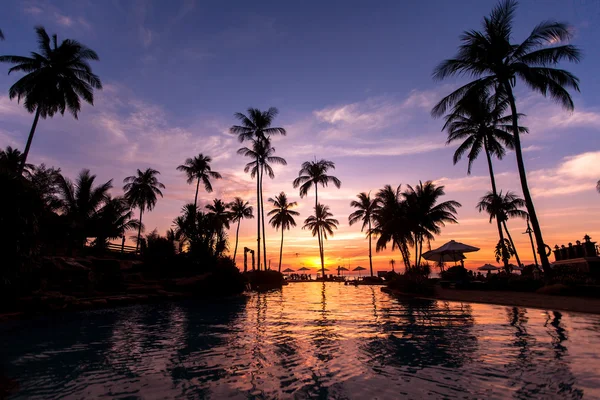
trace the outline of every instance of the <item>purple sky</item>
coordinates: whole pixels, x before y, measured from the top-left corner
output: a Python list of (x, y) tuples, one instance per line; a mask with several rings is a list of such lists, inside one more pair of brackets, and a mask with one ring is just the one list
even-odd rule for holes
[[(183, 204), (193, 200), (194, 190), (174, 168), (186, 159), (201, 152), (214, 158), (213, 168), (224, 175), (212, 194), (201, 193), (202, 204), (218, 196), (229, 202), (236, 194), (255, 202), (254, 184), (242, 170), (246, 160), (234, 153), (241, 145), (226, 131), (234, 122), (233, 113), (251, 107), (279, 107), (278, 125), (286, 128), (289, 136), (273, 141), (278, 155), (287, 159), (289, 166), (276, 169), (276, 179), (265, 183), (265, 198), (283, 190), (300, 203), (298, 224), (311, 212), (313, 193), (301, 201), (291, 182), (297, 175), (301, 162), (315, 157), (333, 160), (343, 188), (324, 189), (321, 197), (341, 223), (339, 231), (325, 247), (328, 264), (367, 264), (366, 242), (358, 227), (348, 227), (349, 202), (359, 191), (375, 191), (385, 184), (417, 184), (419, 180), (434, 180), (446, 186), (447, 199), (460, 200), (459, 225), (446, 228), (433, 247), (452, 239), (483, 247), (469, 258), (470, 267), (493, 261), (491, 249), (497, 240), (495, 228), (474, 206), (490, 186), (484, 159), (476, 161), (471, 177), (466, 175), (466, 162), (452, 166), (453, 147), (446, 147), (441, 120), (432, 120), (428, 113), (434, 103), (462, 82), (433, 83), (430, 74), (437, 63), (455, 53), (461, 31), (480, 27), (480, 19), (492, 9), (494, 1), (466, 1), (370, 2), (229, 2), (227, 7), (192, 1), (10, 1), (3, 3), (0, 25), (7, 39), (0, 43), (1, 54), (25, 54), (36, 49), (33, 25), (41, 24), (61, 39), (74, 38), (96, 50), (102, 60), (92, 66), (103, 81), (105, 89), (97, 93), (94, 107), (84, 105), (78, 121), (69, 116), (40, 121), (30, 156), (32, 162), (59, 166), (71, 178), (82, 168), (90, 168), (102, 182), (112, 178), (119, 194), (122, 179), (139, 168), (156, 167), (167, 187), (165, 197), (145, 219), (148, 230), (166, 231)], [(582, 92), (574, 95), (576, 112), (568, 113), (521, 85), (517, 86), (518, 106), (531, 133), (523, 138), (531, 189), (548, 245), (581, 239), (585, 233), (599, 239), (600, 198), (594, 184), (600, 177), (600, 81), (597, 77), (600, 61), (597, 40), (600, 35), (600, 2), (578, 0), (534, 1), (522, 1), (516, 17), (515, 40), (520, 40), (541, 20), (556, 18), (570, 22), (585, 57), (580, 65), (564, 65), (581, 79)], [(17, 77), (1, 74), (0, 79), (0, 146), (23, 147), (33, 118), (6, 93)], [(316, 265), (317, 241), (299, 227), (286, 234), (283, 266)], [(521, 192), (513, 153), (495, 164), (500, 189)], [(533, 259), (522, 220), (508, 223), (524, 262)], [(247, 220), (242, 224), (240, 245), (253, 246), (255, 223)], [(268, 231), (269, 257), (277, 264), (280, 234)], [(399, 255), (384, 251), (375, 258), (377, 268), (386, 269), (391, 258), (400, 259)]]

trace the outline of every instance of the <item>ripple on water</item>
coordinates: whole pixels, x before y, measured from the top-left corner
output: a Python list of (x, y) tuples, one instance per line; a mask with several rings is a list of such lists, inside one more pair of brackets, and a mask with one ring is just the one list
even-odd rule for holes
[(340, 399), (453, 398), (600, 398), (600, 379), (596, 371), (600, 364), (600, 317), (531, 309), (421, 300), (401, 301), (384, 294), (376, 287), (349, 287), (335, 283), (319, 284), (291, 284), (282, 290), (211, 303), (189, 302), (159, 305), (147, 305), (63, 315), (24, 321), (12, 321), (0, 326), (2, 374), (19, 381), (19, 391), (12, 397), (27, 399), (65, 398), (336, 398)]

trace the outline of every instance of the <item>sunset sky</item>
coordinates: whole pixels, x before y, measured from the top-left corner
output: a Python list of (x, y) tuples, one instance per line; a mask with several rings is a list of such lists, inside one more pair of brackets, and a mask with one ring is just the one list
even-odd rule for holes
[[(285, 234), (283, 267), (318, 266), (317, 240), (300, 227), (314, 205), (314, 191), (302, 200), (291, 184), (304, 160), (325, 158), (336, 162), (335, 174), (342, 182), (341, 190), (331, 187), (319, 191), (321, 201), (329, 206), (340, 223), (339, 231), (325, 244), (326, 265), (368, 266), (367, 242), (359, 226), (348, 227), (349, 203), (360, 191), (375, 192), (384, 185), (412, 184), (431, 179), (446, 187), (446, 199), (460, 201), (459, 225), (447, 226), (431, 245), (435, 248), (451, 239), (481, 247), (481, 252), (468, 254), (468, 268), (494, 261), (492, 248), (497, 241), (497, 228), (475, 209), (476, 202), (490, 187), (485, 159), (478, 159), (469, 177), (466, 162), (452, 166), (453, 146), (446, 146), (441, 121), (430, 118), (430, 107), (463, 81), (434, 82), (430, 76), (436, 64), (455, 53), (462, 30), (479, 29), (482, 17), (489, 13), (496, 1), (460, 1), (296, 2), (282, 1), (209, 3), (197, 1), (3, 1), (0, 26), (7, 40), (0, 42), (0, 54), (26, 55), (37, 48), (33, 26), (40, 24), (60, 39), (74, 38), (96, 50), (102, 60), (91, 65), (103, 81), (104, 90), (96, 94), (95, 107), (84, 105), (77, 122), (69, 115), (40, 121), (28, 161), (56, 166), (73, 179), (81, 168), (89, 168), (101, 183), (114, 178), (114, 194), (120, 194), (123, 178), (149, 166), (158, 170), (167, 190), (155, 209), (143, 217), (148, 232), (155, 228), (164, 233), (185, 203), (193, 200), (195, 190), (175, 168), (187, 158), (201, 153), (213, 157), (213, 169), (224, 174), (212, 193), (199, 192), (202, 206), (216, 197), (230, 202), (237, 195), (255, 204), (255, 183), (242, 171), (247, 160), (235, 153), (241, 144), (227, 131), (235, 121), (232, 113), (252, 107), (263, 109), (274, 106), (281, 110), (275, 125), (285, 127), (289, 135), (273, 140), (277, 155), (286, 158), (288, 166), (276, 168), (276, 179), (265, 181), (265, 199), (283, 191), (299, 204), (298, 227)], [(594, 187), (600, 176), (600, 87), (599, 72), (600, 2), (577, 0), (522, 0), (517, 14), (514, 39), (520, 41), (540, 21), (557, 18), (572, 23), (576, 44), (584, 50), (584, 61), (578, 65), (562, 65), (580, 78), (582, 93), (574, 93), (575, 112), (569, 113), (518, 83), (517, 104), (531, 133), (522, 138), (530, 183), (545, 239), (550, 246), (580, 239), (587, 233), (600, 240), (600, 196)], [(0, 77), (0, 146), (24, 147), (33, 117), (6, 93), (18, 75), (7, 76), (8, 65), (2, 65)], [(515, 158), (513, 153), (495, 164), (499, 188), (521, 193)], [(534, 260), (523, 220), (513, 220), (508, 224), (523, 262)], [(240, 232), (240, 247), (255, 247), (255, 220), (244, 220)], [(268, 228), (267, 245), (272, 268), (277, 268), (280, 233)], [(386, 270), (392, 257), (400, 267), (400, 254), (388, 251), (374, 254), (375, 269)]]

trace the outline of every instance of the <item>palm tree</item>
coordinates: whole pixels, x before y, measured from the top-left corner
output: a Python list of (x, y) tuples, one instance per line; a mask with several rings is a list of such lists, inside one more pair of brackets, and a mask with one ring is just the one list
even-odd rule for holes
[(249, 202), (245, 201), (239, 197), (235, 197), (233, 202), (230, 203), (229, 206), (231, 217), (231, 222), (237, 222), (236, 235), (236, 239), (233, 259), (235, 263), (236, 257), (238, 244), (239, 234), (239, 230), (242, 219), (249, 219), (254, 218), (253, 213), (253, 208), (249, 204)]
[[(484, 91), (471, 93), (456, 103), (452, 111), (445, 118), (446, 122), (443, 129), (448, 131), (447, 145), (457, 141), (461, 142), (454, 154), (453, 161), (455, 165), (466, 152), (468, 161), (467, 175), (471, 173), (472, 164), (481, 152), (485, 152), (491, 181), (492, 193), (497, 194), (496, 185), (492, 161), (492, 155), (501, 160), (506, 153), (505, 148), (514, 149), (513, 136), (509, 133), (512, 129), (512, 115), (504, 116), (505, 112), (509, 105), (506, 96), (491, 96)], [(496, 221), (500, 242), (504, 244), (504, 238), (500, 221)], [(508, 258), (504, 257), (503, 261), (506, 268), (508, 264)], [(527, 132), (527, 128), (519, 127), (521, 133)]]
[(358, 201), (355, 200), (351, 201), (350, 206), (358, 209), (348, 216), (349, 225), (352, 225), (360, 221), (362, 221), (361, 232), (367, 227), (367, 235), (369, 242), (369, 259), (371, 276), (374, 276), (372, 261), (372, 246), (371, 242), (372, 228), (372, 223), (374, 219), (375, 211), (379, 205), (377, 199), (372, 199), (369, 194), (363, 192), (357, 195)]
[[(528, 215), (527, 212), (523, 211), (521, 208), (525, 207), (525, 201), (512, 192), (508, 191), (504, 196), (500, 190), (500, 193), (496, 195), (491, 192), (486, 193), (486, 195), (482, 197), (477, 205), (479, 212), (486, 211), (490, 217), (490, 224), (494, 218), (502, 224), (506, 233), (515, 255), (518, 266), (522, 265), (519, 258), (514, 242), (507, 227), (506, 221), (510, 218), (517, 217), (527, 219)], [(505, 265), (507, 272), (509, 271), (508, 265)]]
[(123, 189), (125, 193), (125, 197), (132, 207), (138, 207), (140, 210), (140, 219), (139, 217), (140, 226), (138, 230), (136, 245), (136, 253), (139, 247), (141, 234), (142, 219), (144, 210), (152, 211), (157, 202), (157, 195), (163, 197), (161, 189), (165, 188), (164, 184), (158, 181), (157, 175), (161, 172), (148, 167), (145, 171), (137, 170), (137, 174), (132, 176), (126, 177), (123, 181), (124, 184)]
[(186, 159), (185, 163), (177, 167), (177, 170), (182, 171), (187, 175), (187, 183), (191, 184), (195, 181), (197, 181), (194, 204), (194, 206), (197, 206), (197, 201), (200, 182), (202, 182), (206, 191), (210, 194), (213, 190), (210, 179), (221, 179), (222, 177), (220, 173), (211, 170), (210, 164), (212, 160), (210, 156), (204, 156), (201, 152), (198, 156)]
[[(271, 135), (286, 135), (285, 129), (280, 127), (272, 127), (271, 125), (278, 114), (278, 109), (274, 107), (270, 107), (267, 111), (263, 111), (253, 108), (247, 109), (247, 115), (237, 112), (233, 116), (240, 121), (240, 125), (233, 125), (230, 129), (230, 133), (238, 135), (238, 140), (241, 142), (248, 140), (253, 140), (253, 150), (265, 149), (270, 148), (270, 140)], [(260, 264), (261, 260), (260, 253), (261, 221), (263, 229), (264, 264), (266, 269), (266, 240), (264, 237), (264, 207), (262, 201), (262, 168), (260, 168), (260, 161), (256, 158), (257, 164), (256, 171), (252, 176), (256, 175), (257, 183), (257, 226), (258, 270), (260, 270)], [(240, 149), (237, 154), (247, 155)], [(248, 166), (245, 167), (247, 172)]]
[(279, 272), (281, 272), (282, 257), (283, 241), (284, 231), (296, 226), (296, 223), (293, 217), (301, 215), (297, 211), (291, 210), (291, 208), (297, 206), (297, 202), (288, 202), (287, 195), (283, 192), (279, 192), (281, 193), (273, 198), (269, 198), (268, 200), (272, 205), (274, 207), (268, 214), (271, 218), (269, 222), (273, 227), (277, 229), (281, 228), (281, 239), (279, 265)]
[(413, 237), (407, 214), (407, 207), (401, 189), (401, 185), (394, 189), (389, 185), (385, 185), (383, 189), (379, 190), (376, 196), (378, 205), (373, 214), (374, 225), (371, 232), (377, 236), (376, 247), (377, 252), (386, 249), (388, 243), (392, 243), (392, 250), (398, 249), (400, 251), (406, 271), (410, 268), (410, 256), (409, 247), (413, 242)]
[(403, 194), (407, 208), (407, 214), (410, 225), (413, 231), (413, 235), (415, 248), (415, 266), (419, 267), (421, 258), (424, 239), (428, 241), (434, 240), (434, 235), (441, 234), (441, 228), (447, 223), (457, 223), (456, 217), (457, 209), (461, 204), (456, 201), (451, 200), (438, 203), (438, 199), (445, 195), (444, 186), (436, 186), (431, 180), (424, 183), (420, 183), (414, 188), (408, 184), (407, 189)]
[[(297, 177), (293, 182), (293, 188), (300, 188), (300, 197), (303, 198), (307, 195), (310, 189), (314, 184), (315, 190), (315, 209), (317, 208), (318, 202), (318, 184), (325, 188), (330, 183), (334, 184), (337, 188), (341, 188), (341, 182), (337, 177), (328, 175), (327, 174), (328, 169), (335, 169), (335, 164), (331, 161), (322, 159), (318, 161), (316, 159), (313, 161), (307, 161), (303, 163)], [(323, 253), (323, 239), (319, 233), (318, 240), (320, 253)]]
[(87, 237), (94, 235), (94, 225), (97, 224), (98, 213), (110, 200), (109, 190), (112, 188), (112, 179), (98, 186), (94, 186), (96, 176), (91, 174), (89, 170), (83, 169), (79, 174), (75, 182), (61, 175), (58, 178), (58, 191), (60, 203), (60, 212), (68, 221), (73, 238), (73, 242), (79, 247), (83, 246)]
[[(333, 229), (337, 229), (339, 224), (338, 220), (332, 218), (333, 216), (328, 206), (318, 203), (315, 207), (315, 214), (308, 217), (304, 222), (303, 229), (310, 229), (314, 238), (314, 235), (325, 240), (328, 238), (328, 234), (332, 237), (334, 234)], [(320, 246), (320, 257), (322, 269), (322, 276), (325, 277), (324, 254), (324, 246)]]
[(258, 248), (259, 271), (260, 269), (260, 230), (262, 221), (264, 266), (266, 269), (266, 236), (264, 220), (265, 216), (262, 193), (262, 181), (265, 171), (272, 180), (275, 175), (270, 163), (282, 165), (287, 165), (286, 160), (281, 157), (274, 156), (275, 150), (272, 146), (269, 139), (265, 138), (264, 140), (252, 140), (252, 149), (245, 147), (238, 149), (238, 154), (248, 157), (254, 160), (245, 165), (244, 172), (250, 172), (252, 178), (257, 177), (257, 192), (258, 198), (257, 202), (258, 206), (258, 228), (259, 232), (257, 242)]
[(5, 150), (0, 150), (0, 170), (3, 170), (11, 174), (17, 174), (24, 171), (28, 174), (33, 168), (32, 164), (23, 164), (24, 156), (18, 149), (7, 146)]
[(391, 258), (390, 263), (392, 270), (392, 272), (395, 272), (394, 268), (395, 264), (396, 263), (394, 259), (392, 259)]
[(125, 198), (121, 197), (109, 197), (103, 207), (98, 213), (98, 219), (96, 229), (96, 245), (102, 248), (104, 248), (109, 240), (120, 238), (122, 239), (121, 248), (121, 252), (123, 252), (125, 243), (126, 231), (133, 229), (139, 229), (144, 230), (144, 228), (138, 220), (134, 218), (133, 211)]
[(516, 0), (503, 0), (494, 8), (489, 17), (485, 17), (483, 23), (483, 32), (473, 30), (464, 32), (461, 38), (462, 43), (455, 57), (444, 61), (435, 68), (434, 79), (441, 80), (451, 76), (466, 75), (477, 79), (456, 90), (438, 103), (431, 112), (435, 115), (443, 115), (446, 110), (470, 92), (488, 89), (507, 97), (511, 109), (515, 151), (522, 190), (536, 239), (538, 253), (545, 272), (550, 273), (550, 267), (540, 226), (528, 186), (518, 126), (518, 114), (513, 90), (518, 78), (529, 87), (545, 96), (549, 95), (567, 110), (573, 110), (574, 106), (568, 88), (579, 91), (579, 79), (566, 70), (554, 68), (563, 60), (578, 62), (582, 56), (576, 46), (564, 43), (573, 37), (572, 31), (567, 24), (554, 21), (544, 21), (537, 25), (522, 43), (514, 44), (511, 37), (513, 20), (517, 5)]
[(205, 205), (209, 212), (206, 214), (209, 221), (213, 226), (213, 230), (216, 236), (216, 245), (218, 254), (222, 254), (227, 248), (227, 238), (225, 230), (230, 228), (231, 215), (229, 211), (229, 204), (224, 202), (220, 199), (214, 199), (212, 204)]
[(72, 39), (63, 40), (59, 47), (56, 34), (50, 38), (43, 27), (39, 26), (35, 28), (38, 39), (39, 52), (32, 52), (31, 57), (6, 55), (0, 57), (0, 62), (15, 64), (9, 70), (9, 74), (13, 72), (22, 72), (26, 74), (8, 89), (10, 99), (17, 97), (18, 102), (24, 97), (24, 105), (28, 112), (35, 113), (33, 124), (29, 134), (23, 157), (23, 166), (26, 163), (39, 118), (53, 117), (58, 111), (62, 116), (67, 109), (77, 119), (81, 106), (81, 99), (92, 105), (94, 100), (94, 89), (102, 89), (101, 80), (93, 73), (89, 64), (90, 60), (96, 61), (100, 59), (95, 52), (84, 45)]

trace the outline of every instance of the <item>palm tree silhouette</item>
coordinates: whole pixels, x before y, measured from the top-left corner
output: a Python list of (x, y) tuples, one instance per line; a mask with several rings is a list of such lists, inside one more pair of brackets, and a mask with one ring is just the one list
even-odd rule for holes
[(392, 259), (391, 258), (390, 263), (392, 270), (392, 272), (395, 272), (394, 268), (395, 264), (396, 263), (394, 259)]
[[(238, 149), (238, 154), (248, 157), (254, 160), (245, 165), (244, 172), (250, 172), (253, 179), (257, 175), (258, 203), (258, 215), (259, 223), (258, 228), (261, 229), (260, 224), (262, 221), (263, 254), (264, 266), (266, 269), (266, 237), (264, 219), (265, 215), (263, 202), (262, 189), (262, 181), (265, 171), (272, 180), (275, 175), (270, 163), (282, 165), (287, 165), (286, 160), (281, 157), (274, 156), (275, 150), (272, 146), (269, 139), (265, 138), (264, 140), (252, 140), (252, 149), (245, 147)], [(259, 235), (258, 244), (259, 248), (258, 250), (259, 269), (260, 271), (260, 232)]]
[(236, 239), (233, 259), (235, 263), (236, 257), (238, 244), (239, 234), (239, 230), (242, 219), (249, 219), (254, 218), (253, 213), (253, 209), (248, 202), (239, 197), (235, 197), (233, 202), (230, 203), (229, 206), (231, 217), (231, 222), (237, 222), (236, 235)]
[[(261, 153), (265, 153), (265, 149), (270, 148), (270, 140), (271, 135), (287, 135), (284, 128), (271, 126), (275, 118), (278, 114), (278, 108), (272, 107), (265, 111), (254, 108), (248, 108), (247, 115), (238, 112), (234, 114), (235, 118), (240, 121), (240, 125), (233, 125), (230, 129), (230, 133), (238, 135), (238, 140), (242, 142), (249, 140), (253, 141), (253, 149), (257, 154)], [(260, 270), (260, 264), (261, 260), (260, 253), (261, 225), (262, 220), (263, 234), (263, 241), (264, 253), (266, 253), (266, 240), (264, 237), (264, 209), (262, 199), (262, 170), (259, 158), (255, 158), (257, 162), (256, 167), (256, 171), (252, 177), (256, 175), (257, 183), (257, 244), (258, 270)], [(240, 148), (238, 154), (247, 155)], [(264, 254), (264, 265), (266, 269), (266, 254)], [(247, 156), (253, 157), (249, 153)], [(246, 171), (249, 168), (247, 164)]]
[(134, 218), (133, 211), (127, 201), (124, 197), (117, 197), (113, 198), (109, 197), (99, 213), (98, 223), (96, 237), (96, 246), (104, 248), (109, 240), (120, 238), (122, 239), (121, 246), (121, 252), (124, 251), (125, 240), (127, 231), (133, 229), (139, 229), (144, 230), (144, 228), (138, 220)]
[(209, 211), (207, 215), (214, 228), (217, 238), (217, 246), (221, 248), (220, 252), (222, 253), (226, 248), (226, 234), (225, 230), (230, 228), (231, 215), (229, 211), (229, 204), (224, 202), (220, 199), (214, 199), (212, 204), (205, 205)]
[(8, 72), (24, 72), (27, 73), (8, 89), (10, 99), (17, 97), (18, 102), (24, 97), (24, 105), (28, 112), (35, 113), (34, 119), (23, 155), (23, 166), (26, 163), (39, 118), (53, 117), (58, 112), (63, 115), (67, 109), (77, 119), (81, 106), (81, 99), (92, 105), (94, 100), (94, 89), (103, 89), (100, 79), (93, 73), (88, 61), (96, 61), (100, 59), (95, 52), (84, 45), (72, 39), (63, 40), (59, 47), (56, 34), (51, 39), (43, 27), (39, 26), (35, 28), (38, 39), (39, 51), (33, 52), (31, 57), (6, 55), (0, 57), (0, 62), (15, 64)]
[(138, 169), (136, 174), (125, 178), (123, 181), (124, 184), (123, 189), (125, 193), (125, 197), (132, 207), (136, 207), (140, 209), (140, 219), (139, 217), (140, 226), (138, 230), (136, 245), (136, 252), (138, 251), (140, 242), (142, 218), (144, 210), (152, 211), (157, 202), (157, 196), (164, 197), (160, 189), (164, 189), (165, 185), (158, 181), (157, 175), (161, 172), (148, 167), (144, 172)]
[(86, 238), (93, 235), (93, 226), (97, 224), (98, 217), (98, 213), (110, 200), (109, 190), (112, 188), (112, 179), (98, 186), (94, 186), (96, 176), (91, 174), (89, 170), (85, 169), (79, 173), (78, 178), (74, 182), (61, 175), (58, 178), (57, 186), (60, 203), (60, 212), (67, 219), (74, 241), (78, 247), (82, 247), (85, 243)]
[[(445, 118), (446, 122), (443, 128), (448, 132), (447, 144), (459, 141), (461, 142), (454, 154), (453, 161), (455, 165), (466, 153), (468, 161), (467, 175), (471, 173), (472, 164), (481, 152), (485, 152), (491, 181), (492, 193), (497, 194), (496, 185), (492, 161), (492, 155), (501, 160), (506, 153), (505, 148), (514, 149), (513, 135), (509, 133), (512, 129), (512, 115), (504, 116), (509, 104), (506, 96), (490, 96), (486, 91), (471, 93), (458, 101), (452, 111)], [(501, 222), (497, 219), (497, 226), (500, 242), (504, 244), (504, 236), (502, 230)], [(502, 257), (505, 268), (508, 264), (508, 258)], [(521, 133), (528, 132), (527, 128), (519, 127)]]
[[(527, 219), (528, 215), (525, 211), (521, 210), (521, 208), (525, 207), (525, 201), (514, 193), (509, 191), (508, 190), (504, 196), (501, 191), (496, 195), (491, 192), (486, 193), (486, 195), (481, 198), (477, 205), (479, 212), (485, 211), (490, 217), (490, 224), (494, 218), (495, 219), (500, 222), (503, 226), (514, 252), (517, 263), (520, 267), (522, 265), (519, 258), (514, 242), (507, 227), (506, 221), (510, 218), (517, 217)], [(505, 265), (507, 272), (509, 272), (509, 267)]]
[(359, 201), (353, 200), (350, 204), (350, 206), (358, 209), (348, 216), (349, 225), (352, 225), (360, 221), (362, 221), (361, 232), (367, 227), (367, 235), (369, 243), (369, 252), (370, 274), (374, 277), (372, 261), (372, 246), (371, 242), (372, 228), (372, 223), (374, 219), (374, 213), (378, 206), (378, 202), (376, 198), (372, 199), (369, 194), (362, 192), (357, 195)]
[(386, 249), (388, 243), (392, 242), (392, 251), (396, 249), (400, 251), (406, 271), (410, 268), (409, 254), (409, 246), (413, 244), (413, 235), (408, 222), (406, 201), (405, 203), (400, 184), (395, 190), (389, 185), (385, 185), (383, 189), (379, 190), (376, 196), (378, 204), (377, 208), (373, 211), (374, 215), (374, 225), (371, 232), (377, 236), (376, 247), (376, 251), (381, 251)]
[(31, 164), (24, 164), (24, 156), (18, 149), (7, 146), (5, 150), (0, 150), (0, 170), (3, 170), (11, 174), (18, 174), (19, 171), (24, 172), (28, 175), (34, 166)]
[(407, 184), (407, 190), (403, 193), (407, 207), (407, 213), (409, 224), (412, 228), (415, 248), (415, 266), (419, 267), (422, 253), (423, 242), (425, 239), (429, 241), (434, 240), (434, 235), (441, 233), (441, 228), (447, 223), (457, 223), (456, 217), (457, 209), (461, 204), (456, 201), (451, 200), (438, 203), (438, 199), (445, 195), (444, 186), (436, 186), (431, 180), (424, 183), (420, 183), (414, 188)]
[(573, 110), (574, 106), (567, 87), (579, 91), (579, 79), (566, 70), (552, 68), (564, 60), (578, 62), (581, 57), (579, 49), (575, 46), (563, 43), (572, 37), (572, 32), (567, 24), (553, 21), (544, 21), (537, 25), (522, 43), (516, 44), (511, 42), (513, 20), (517, 5), (516, 0), (504, 0), (495, 7), (489, 17), (484, 17), (483, 32), (473, 30), (464, 32), (461, 37), (462, 43), (455, 57), (444, 61), (436, 67), (433, 76), (437, 80), (457, 75), (467, 75), (477, 79), (463, 86), (441, 100), (432, 111), (433, 115), (442, 116), (447, 109), (470, 92), (486, 89), (506, 96), (511, 109), (515, 151), (522, 190), (536, 239), (538, 253), (545, 272), (550, 273), (550, 267), (538, 219), (528, 186), (518, 127), (518, 114), (513, 90), (518, 78), (529, 87), (545, 96), (549, 95), (567, 110)]
[[(297, 177), (293, 182), (293, 188), (300, 188), (300, 197), (303, 198), (307, 195), (310, 189), (314, 184), (315, 190), (315, 211), (319, 203), (318, 202), (318, 184), (325, 188), (329, 183), (333, 183), (337, 188), (341, 188), (341, 182), (337, 177), (328, 175), (327, 174), (328, 169), (335, 169), (335, 164), (331, 161), (322, 159), (318, 161), (316, 159), (313, 161), (307, 161), (303, 163)], [(320, 233), (317, 235), (320, 255), (323, 253), (323, 239)]]
[(297, 202), (289, 202), (285, 193), (283, 192), (273, 198), (269, 198), (268, 200), (272, 205), (274, 207), (268, 214), (271, 218), (269, 222), (273, 227), (277, 229), (281, 228), (281, 239), (279, 263), (279, 271), (281, 273), (282, 255), (284, 231), (296, 226), (296, 223), (293, 217), (301, 215), (297, 211), (291, 210), (291, 208), (297, 206)]
[[(308, 217), (304, 222), (303, 229), (310, 229), (314, 238), (316, 236), (325, 240), (328, 238), (328, 234), (332, 237), (334, 234), (333, 229), (337, 229), (339, 224), (338, 220), (332, 218), (333, 216), (328, 206), (318, 203), (315, 207), (315, 214)], [(322, 269), (322, 276), (325, 277), (324, 254), (324, 246), (320, 246), (320, 257)]]
[(187, 183), (191, 184), (195, 181), (197, 181), (194, 204), (197, 208), (197, 200), (200, 182), (202, 182), (206, 191), (210, 194), (213, 190), (210, 179), (221, 179), (222, 177), (220, 173), (211, 170), (210, 164), (212, 160), (210, 156), (204, 156), (201, 152), (198, 156), (186, 159), (184, 164), (178, 166), (177, 170), (184, 172), (187, 177)]

